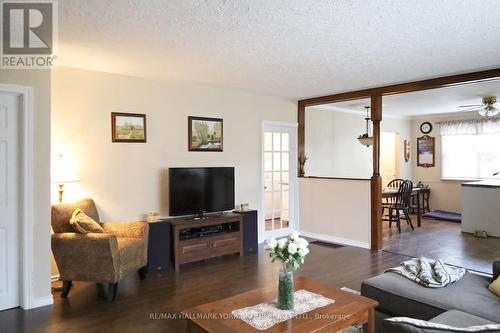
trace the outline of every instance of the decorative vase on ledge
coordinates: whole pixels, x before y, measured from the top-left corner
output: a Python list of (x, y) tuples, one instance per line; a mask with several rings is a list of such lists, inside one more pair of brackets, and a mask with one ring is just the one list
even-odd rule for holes
[(277, 307), (282, 310), (292, 310), (294, 307), (294, 289), (293, 270), (289, 270), (281, 269), (279, 275), (279, 281), (278, 294)]
[(303, 177), (305, 174), (305, 164), (308, 159), (307, 155), (305, 154), (300, 154), (298, 158), (298, 162), (299, 168), (298, 175), (299, 177)]
[(273, 262), (277, 260), (281, 261), (282, 265), (279, 275), (278, 297), (276, 307), (282, 310), (293, 310), (294, 306), (294, 286), (293, 271), (299, 268), (300, 265), (304, 263), (304, 257), (309, 253), (308, 242), (304, 239), (299, 237), (299, 233), (294, 230), (288, 237), (277, 240), (272, 238), (267, 241), (267, 249)]

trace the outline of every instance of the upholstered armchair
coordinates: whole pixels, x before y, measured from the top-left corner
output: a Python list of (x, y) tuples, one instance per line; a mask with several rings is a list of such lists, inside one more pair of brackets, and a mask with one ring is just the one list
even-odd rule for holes
[[(145, 278), (147, 260), (148, 224), (144, 222), (100, 222), (99, 217), (94, 201), (90, 199), (84, 199), (74, 203), (68, 203), (53, 205), (51, 212), (51, 223), (53, 231), (52, 238), (52, 249), (58, 268), (63, 285), (61, 297), (65, 298), (69, 293), (73, 281), (83, 281), (109, 284), (108, 300), (113, 301), (115, 297), (118, 283), (122, 278), (134, 271), (138, 271), (141, 280)], [(84, 234), (76, 233), (70, 223), (73, 211), (78, 208), (101, 225), (106, 233), (90, 233)]]

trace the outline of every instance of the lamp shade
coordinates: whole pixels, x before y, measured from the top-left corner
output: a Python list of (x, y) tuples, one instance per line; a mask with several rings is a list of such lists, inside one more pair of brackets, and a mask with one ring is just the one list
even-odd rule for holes
[(51, 173), (51, 182), (53, 183), (62, 184), (76, 182), (80, 181), (79, 177), (76, 174), (72, 166), (66, 158), (62, 155), (58, 155), (52, 162)]
[(363, 145), (364, 145), (368, 147), (373, 144), (373, 137), (369, 137), (368, 135), (364, 136), (363, 135), (358, 137), (358, 141)]

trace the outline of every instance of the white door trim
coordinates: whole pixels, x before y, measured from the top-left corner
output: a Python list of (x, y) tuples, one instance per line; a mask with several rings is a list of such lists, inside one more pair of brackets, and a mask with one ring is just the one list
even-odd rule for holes
[[(264, 134), (266, 126), (276, 126), (287, 127), (297, 129), (298, 127), (298, 123), (289, 122), (269, 121), (263, 120), (261, 128), (261, 164), (260, 177), (261, 183), (260, 189), (261, 201), (260, 199), (261, 208), (259, 213), (258, 230), (258, 242), (261, 243), (264, 241), (264, 231), (262, 227), (265, 216), (265, 209), (264, 198), (262, 194), (262, 190), (264, 187), (264, 176), (263, 178), (264, 162)], [(290, 150), (291, 155), (290, 157), (293, 162), (290, 167), (290, 179), (295, 179), (295, 185), (288, 195), (293, 195), (294, 208), (289, 210), (294, 219), (295, 223), (293, 227), (296, 231), (300, 230), (299, 212), (299, 208), (297, 168), (297, 134), (296, 132), (290, 146), (294, 148)]]
[(34, 127), (33, 90), (31, 87), (15, 85), (0, 84), (0, 92), (7, 93), (19, 96), (21, 115), (19, 123), (20, 127), (20, 139), (19, 144), (21, 160), (20, 163), (22, 169), (19, 173), (21, 181), (19, 185), (20, 201), (19, 200), (20, 240), (20, 270), (21, 284), (20, 304), (23, 309), (30, 309), (36, 306), (33, 297), (33, 230), (34, 222), (33, 218), (34, 206), (34, 178), (33, 174), (34, 164), (34, 156), (33, 152), (34, 142), (34, 137), (33, 133)]

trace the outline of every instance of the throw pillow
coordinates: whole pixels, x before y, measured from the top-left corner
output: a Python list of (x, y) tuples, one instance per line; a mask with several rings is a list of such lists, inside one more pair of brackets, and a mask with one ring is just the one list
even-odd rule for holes
[(460, 328), (422, 320), (404, 317), (395, 317), (393, 318), (385, 319), (382, 324), (384, 333), (442, 333), (446, 332), (451, 333), (474, 332), (479, 333), (479, 332), (486, 333), (496, 333), (500, 332), (500, 325), (491, 324), (476, 326), (472, 326), (465, 328)]
[(500, 296), (500, 276), (490, 284), (488, 288), (489, 290), (498, 296)]
[(89, 233), (105, 233), (104, 229), (94, 220), (90, 217), (85, 214), (82, 210), (78, 208), (79, 209), (75, 209), (70, 220), (71, 225), (76, 232), (84, 234)]

